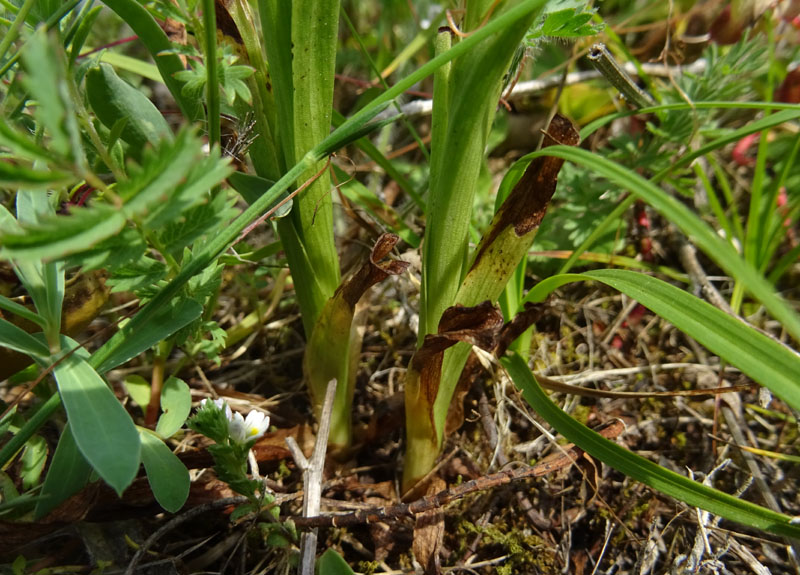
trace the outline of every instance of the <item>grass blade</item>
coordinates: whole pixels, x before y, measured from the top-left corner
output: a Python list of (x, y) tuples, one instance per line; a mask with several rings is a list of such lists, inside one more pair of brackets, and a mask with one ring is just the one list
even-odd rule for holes
[[(740, 257), (733, 247), (719, 236), (686, 206), (640, 175), (609, 160), (585, 150), (562, 146), (554, 146), (530, 155), (531, 159), (543, 155), (554, 155), (592, 170), (603, 176), (613, 183), (631, 192), (648, 203), (677, 226), (702, 250), (725, 271), (747, 287), (751, 294), (767, 308), (773, 316), (780, 321), (794, 338), (800, 340), (800, 318), (774, 291), (773, 286), (755, 269)], [(779, 113), (769, 117), (774, 119)], [(799, 116), (800, 112), (792, 112)]]
[(660, 492), (733, 521), (792, 538), (800, 538), (800, 526), (790, 523), (792, 518), (737, 498), (698, 483), (664, 468), (617, 445), (575, 421), (549, 399), (522, 358), (515, 354), (509, 357), (502, 358), (501, 362), (530, 405), (556, 429), (570, 441), (593, 456), (628, 476), (649, 486)]

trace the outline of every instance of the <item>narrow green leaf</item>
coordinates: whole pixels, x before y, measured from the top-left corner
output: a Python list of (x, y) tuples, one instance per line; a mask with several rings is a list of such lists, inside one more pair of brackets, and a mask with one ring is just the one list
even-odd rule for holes
[(180, 429), (186, 421), (191, 409), (191, 393), (187, 384), (179, 378), (171, 377), (164, 383), (161, 396), (161, 407), (163, 412), (158, 421), (156, 428), (156, 432), (163, 437), (170, 437)]
[(40, 316), (26, 307), (0, 294), (0, 308), (19, 317), (42, 327), (45, 325), (44, 319)]
[(44, 171), (30, 168), (20, 165), (15, 165), (5, 161), (0, 161), (0, 181), (4, 187), (12, 189), (24, 187), (32, 189), (49, 188), (53, 188), (60, 187), (69, 183), (74, 179), (72, 175), (68, 173), (52, 169)]
[(68, 62), (70, 69), (74, 67), (77, 58), (87, 38), (91, 31), (95, 21), (102, 10), (102, 6), (97, 6), (92, 8), (81, 17), (74, 35), (71, 42)]
[[(44, 331), (49, 345), (54, 349), (58, 346), (58, 336), (60, 332), (61, 314), (65, 285), (64, 262), (44, 262), (35, 258), (21, 258), (14, 261), (16, 274), (34, 302), (37, 312), (45, 322)], [(17, 218), (20, 223), (35, 225), (42, 219), (52, 217), (55, 210), (50, 198), (47, 194), (21, 189), (17, 194)]]
[(150, 322), (145, 327), (135, 328), (136, 324), (131, 322), (121, 327), (118, 333), (122, 343), (114, 348), (110, 355), (106, 356), (97, 367), (98, 373), (104, 373), (126, 362), (160, 342), (202, 315), (203, 307), (193, 299), (184, 299), (174, 301), (157, 312)]
[(91, 467), (81, 453), (72, 434), (69, 422), (63, 429), (44, 482), (41, 494), (42, 498), (38, 501), (34, 511), (34, 518), (40, 519), (73, 494), (77, 493), (88, 481), (91, 471)]
[(575, 274), (557, 275), (540, 282), (528, 296), (527, 301), (542, 301), (546, 294), (566, 283), (591, 279), (602, 282), (628, 295), (696, 340), (714, 353), (740, 369), (755, 381), (769, 388), (795, 409), (800, 409), (800, 355), (748, 326), (741, 321), (688, 293), (656, 278), (632, 271), (607, 269)]
[(666, 469), (617, 445), (575, 421), (550, 400), (541, 388), (525, 362), (520, 356), (514, 354), (509, 357), (502, 358), (501, 362), (530, 405), (567, 439), (591, 455), (630, 477), (651, 487), (660, 492), (730, 520), (788, 537), (800, 538), (800, 525), (792, 525), (790, 517), (742, 500), (696, 482)]
[(74, 253), (90, 249), (102, 240), (113, 236), (121, 231), (125, 224), (125, 215), (110, 205), (99, 205), (87, 209), (77, 210), (70, 215), (51, 216), (40, 221), (37, 225), (24, 228), (23, 233), (5, 234), (0, 237), (3, 246), (0, 253), (3, 257), (35, 260), (50, 259), (59, 259)]
[[(14, 154), (15, 159), (42, 160), (46, 162), (54, 161), (54, 157), (51, 152), (40, 146), (30, 137), (12, 127), (5, 118), (0, 117), (0, 144)], [(0, 162), (0, 170), (5, 170), (15, 166), (7, 162)], [(62, 174), (60, 178), (52, 178), (56, 181), (62, 178), (68, 177), (68, 174)]]
[(146, 79), (164, 84), (164, 80), (159, 72), (158, 68), (154, 64), (113, 51), (107, 50), (102, 53), (100, 60), (113, 66), (117, 69), (136, 74)]
[(17, 406), (15, 405), (6, 413), (0, 418), (0, 437), (6, 434), (11, 425), (13, 416), (15, 415), (17, 410)]
[(140, 444), (138, 434), (130, 417), (100, 375), (77, 353), (70, 353), (54, 366), (53, 372), (59, 387), (60, 395), (71, 425), (76, 444), (86, 459), (102, 478), (120, 494), (130, 485), (137, 473), (140, 461)]
[[(686, 206), (651, 182), (634, 172), (590, 151), (562, 146), (554, 146), (530, 155), (531, 158), (543, 155), (553, 155), (593, 170), (615, 184), (631, 192), (644, 200), (677, 226), (709, 257), (729, 274), (745, 285), (752, 295), (762, 303), (776, 319), (778, 319), (795, 338), (800, 340), (800, 317), (774, 291), (773, 286), (752, 266), (741, 258), (732, 246), (720, 237), (706, 224)], [(774, 114), (771, 118), (780, 114)]]
[(165, 444), (165, 443), (148, 431), (140, 429), (139, 433), (142, 447), (141, 456), (153, 494), (160, 505), (169, 512), (177, 512), (184, 504), (188, 496), (190, 485), (190, 477), (186, 467)]
[(44, 362), (50, 353), (46, 345), (45, 345), (25, 331), (17, 326), (0, 317), (0, 345), (19, 352)]

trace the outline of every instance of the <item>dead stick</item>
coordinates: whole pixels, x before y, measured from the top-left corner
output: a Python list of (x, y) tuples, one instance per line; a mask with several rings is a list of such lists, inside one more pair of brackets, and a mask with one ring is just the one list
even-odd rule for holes
[[(328, 384), (313, 453), (310, 460), (306, 459), (293, 437), (287, 437), (286, 442), (298, 467), (303, 470), (304, 491), (303, 512), (303, 517), (310, 517), (319, 514), (322, 488), (322, 482), (331, 418), (337, 383), (337, 379), (332, 379)], [(317, 529), (313, 528), (301, 535), (300, 550), (300, 575), (314, 575), (317, 543)]]
[[(292, 519), (296, 526), (300, 528), (338, 527), (372, 523), (398, 519), (404, 517), (413, 517), (421, 513), (442, 507), (469, 494), (505, 485), (517, 480), (543, 476), (568, 466), (578, 460), (584, 452), (576, 446), (565, 446), (562, 451), (532, 467), (526, 466), (511, 470), (507, 470), (475, 479), (454, 487), (443, 490), (436, 494), (418, 499), (412, 503), (358, 510), (352, 513), (311, 517), (296, 517)], [(614, 438), (624, 430), (624, 423), (619, 420), (615, 420), (598, 432), (606, 438)]]

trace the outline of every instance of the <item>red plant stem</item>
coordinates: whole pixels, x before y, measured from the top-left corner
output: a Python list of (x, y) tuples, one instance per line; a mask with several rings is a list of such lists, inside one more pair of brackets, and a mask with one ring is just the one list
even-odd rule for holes
[(134, 36), (127, 37), (104, 45), (79, 55), (77, 59), (83, 58), (92, 54), (98, 52), (102, 50), (131, 42), (137, 40), (138, 36), (134, 35)]

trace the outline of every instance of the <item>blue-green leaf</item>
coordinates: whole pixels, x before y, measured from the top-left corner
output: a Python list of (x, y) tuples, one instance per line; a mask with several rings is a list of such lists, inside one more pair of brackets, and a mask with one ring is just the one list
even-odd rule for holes
[(38, 519), (44, 516), (66, 499), (80, 490), (86, 483), (91, 472), (91, 467), (81, 453), (75, 441), (69, 423), (63, 430), (46, 476), (42, 490), (42, 498), (38, 501), (34, 511), (34, 517)]
[(176, 512), (182, 507), (188, 497), (190, 482), (188, 470), (172, 451), (162, 441), (146, 430), (139, 430), (142, 448), (141, 456), (153, 494), (160, 505), (167, 511)]
[(0, 345), (27, 355), (30, 357), (44, 361), (49, 355), (49, 349), (41, 342), (22, 329), (15, 325), (4, 319), (0, 318)]
[(130, 396), (137, 405), (144, 411), (148, 406), (150, 398), (150, 384), (141, 376), (132, 374), (125, 377), (124, 385)]
[(318, 560), (318, 571), (319, 575), (354, 575), (354, 572), (340, 555), (334, 550), (329, 548)]
[(58, 384), (60, 395), (71, 425), (76, 444), (86, 459), (103, 479), (120, 494), (134, 479), (140, 463), (140, 445), (138, 433), (130, 417), (100, 375), (77, 353), (70, 353), (54, 366), (53, 372)]
[(170, 377), (164, 384), (161, 395), (161, 407), (163, 412), (158, 421), (156, 428), (156, 432), (163, 437), (170, 437), (182, 427), (191, 410), (191, 393), (187, 384), (179, 378), (174, 377)]
[(20, 471), (20, 476), (22, 479), (23, 489), (27, 490), (39, 484), (40, 477), (47, 459), (47, 454), (48, 450), (46, 441), (40, 435), (34, 435), (26, 444), (21, 459), (22, 467)]

